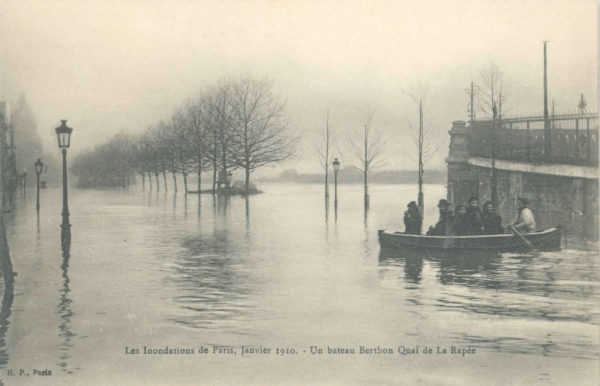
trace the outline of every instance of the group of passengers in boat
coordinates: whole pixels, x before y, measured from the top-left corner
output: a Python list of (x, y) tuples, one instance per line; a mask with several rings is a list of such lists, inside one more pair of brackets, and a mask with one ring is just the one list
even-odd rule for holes
[[(434, 236), (456, 235), (460, 236), (467, 235), (482, 235), (501, 234), (505, 232), (501, 217), (497, 214), (494, 204), (490, 201), (485, 202), (482, 210), (479, 206), (479, 199), (473, 195), (469, 200), (467, 205), (458, 205), (454, 211), (451, 203), (444, 199), (439, 200), (438, 206), (439, 212), (439, 221), (427, 231), (427, 235)], [(512, 226), (516, 230), (528, 233), (535, 231), (536, 225), (533, 213), (529, 207), (529, 201), (523, 197), (518, 197), (519, 213), (516, 221)], [(416, 203), (411, 200), (404, 215), (405, 233), (412, 234), (420, 234), (422, 223), (422, 216)]]

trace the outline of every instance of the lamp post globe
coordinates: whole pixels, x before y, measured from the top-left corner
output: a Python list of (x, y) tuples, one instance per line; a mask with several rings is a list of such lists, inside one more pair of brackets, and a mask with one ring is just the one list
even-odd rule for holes
[(61, 120), (61, 125), (55, 129), (57, 137), (58, 143), (59, 148), (65, 150), (70, 147), (70, 139), (73, 129), (66, 125), (67, 120)]
[(62, 222), (61, 226), (63, 229), (70, 228), (69, 218), (68, 201), (68, 196), (67, 165), (66, 160), (67, 150), (70, 146), (70, 140), (73, 129), (66, 125), (67, 120), (61, 120), (61, 125), (55, 129), (56, 134), (59, 148), (62, 150), (63, 168), (63, 201), (62, 218)]
[(335, 158), (332, 163), (335, 174), (336, 173), (340, 170), (340, 160), (339, 162), (338, 158)]
[(34, 164), (35, 168), (35, 170), (36, 174), (40, 175), (42, 173), (44, 164), (43, 163), (39, 157)]

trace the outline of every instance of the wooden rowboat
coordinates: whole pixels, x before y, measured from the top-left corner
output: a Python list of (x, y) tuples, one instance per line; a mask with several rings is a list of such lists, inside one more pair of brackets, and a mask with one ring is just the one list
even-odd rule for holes
[[(429, 236), (409, 234), (397, 232), (394, 233), (379, 229), (378, 236), (381, 248), (387, 250), (421, 250), (425, 252), (450, 254), (473, 253), (479, 253), (517, 252), (531, 249), (518, 236), (510, 234), (456, 236)], [(523, 234), (523, 237), (527, 239), (536, 250), (545, 251), (556, 251), (561, 249), (561, 227), (554, 227), (545, 230)]]

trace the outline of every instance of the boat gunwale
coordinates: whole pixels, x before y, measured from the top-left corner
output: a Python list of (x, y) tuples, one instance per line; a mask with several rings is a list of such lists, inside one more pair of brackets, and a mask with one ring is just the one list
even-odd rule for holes
[[(516, 236), (511, 233), (501, 234), (479, 235), (449, 235), (445, 236), (437, 235), (422, 235), (410, 234), (399, 232), (387, 232), (384, 230), (380, 230), (381, 235), (398, 236), (413, 238), (443, 239), (474, 239), (497, 238), (512, 238)], [(540, 236), (552, 233), (557, 231), (560, 227), (552, 227), (542, 231), (538, 231), (529, 233), (524, 233), (523, 236)]]

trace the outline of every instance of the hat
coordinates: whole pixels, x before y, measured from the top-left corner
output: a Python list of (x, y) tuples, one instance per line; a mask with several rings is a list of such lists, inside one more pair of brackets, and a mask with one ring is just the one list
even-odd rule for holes
[(476, 201), (478, 201), (479, 200), (477, 196), (471, 196), (468, 201), (469, 203), (475, 200)]
[(449, 207), (450, 203), (445, 199), (440, 199), (438, 205), (438, 207), (447, 207), (445, 208)]
[(518, 197), (518, 201), (524, 202), (523, 203), (524, 205), (528, 205), (529, 203), (529, 199), (525, 197), (521, 196)]
[(410, 208), (411, 207), (417, 207), (417, 205), (415, 201), (410, 201), (412, 202), (409, 202), (407, 206)]

